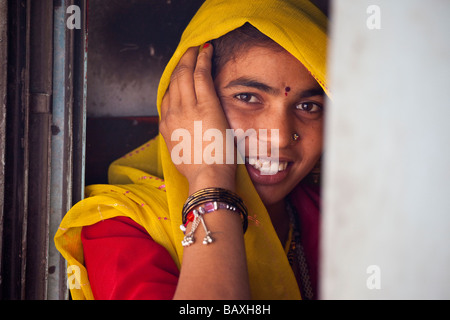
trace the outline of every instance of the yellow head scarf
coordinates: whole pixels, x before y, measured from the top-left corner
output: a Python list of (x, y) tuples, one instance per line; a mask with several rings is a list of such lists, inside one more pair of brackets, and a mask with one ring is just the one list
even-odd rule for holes
[[(183, 234), (180, 230), (182, 207), (188, 195), (188, 184), (185, 178), (178, 172), (173, 164), (163, 138), (159, 136), (112, 163), (109, 170), (109, 185), (94, 185), (86, 188), (87, 198), (75, 205), (64, 218), (55, 237), (56, 247), (68, 262), (68, 275), (73, 299), (94, 299), (86, 271), (83, 265), (84, 261), (80, 235), (82, 227), (116, 216), (127, 216), (143, 226), (155, 241), (166, 248), (179, 268), (183, 257), (183, 248), (181, 244)], [(183, 34), (179, 45), (164, 71), (158, 90), (157, 106), (159, 112), (163, 95), (168, 87), (171, 74), (182, 56), (189, 47), (199, 46), (206, 42), (219, 37), (239, 27), (248, 22), (279, 44), (299, 60), (310, 72), (328, 95), (328, 89), (325, 84), (326, 64), (326, 31), (327, 19), (318, 9), (307, 0), (257, 0), (252, 1), (232, 0), (207, 0), (193, 18)], [(251, 290), (253, 299), (301, 299), (300, 293), (283, 247), (278, 238), (266, 210), (254, 188), (244, 166), (240, 165), (237, 170), (237, 192), (243, 199), (249, 211), (249, 225), (245, 238)]]

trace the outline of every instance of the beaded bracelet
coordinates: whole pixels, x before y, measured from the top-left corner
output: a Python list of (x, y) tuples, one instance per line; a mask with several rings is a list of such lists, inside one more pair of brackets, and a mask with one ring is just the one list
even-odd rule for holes
[[(227, 203), (214, 201), (215, 202), (208, 202), (204, 204), (204, 205), (192, 210), (187, 214), (185, 223), (180, 226), (181, 229), (184, 233), (186, 230), (187, 224), (194, 221), (196, 213), (200, 214), (204, 214), (219, 210), (219, 209), (223, 209), (228, 210), (235, 212), (237, 211), (236, 207), (232, 206), (228, 204)], [(242, 219), (244, 219), (242, 214), (239, 212), (241, 216)]]
[(226, 189), (220, 188), (206, 188), (198, 191), (189, 196), (185, 203), (183, 207), (182, 214), (182, 218), (183, 224), (186, 224), (186, 220), (188, 213), (192, 211), (192, 209), (197, 207), (205, 203), (210, 202), (224, 202), (228, 204), (233, 207), (236, 207), (236, 210), (240, 212), (243, 220), (243, 230), (245, 234), (248, 224), (248, 216), (247, 209), (242, 200), (237, 194)]
[(215, 202), (208, 202), (201, 206), (196, 209), (194, 209), (187, 214), (186, 221), (184, 224), (180, 225), (180, 228), (185, 234), (187, 225), (190, 222), (194, 222), (190, 232), (185, 236), (182, 242), (182, 246), (188, 246), (194, 243), (194, 233), (199, 224), (201, 222), (205, 230), (206, 235), (203, 240), (203, 244), (208, 244), (213, 242), (213, 238), (211, 237), (211, 233), (206, 226), (202, 216), (207, 213), (213, 212), (222, 209), (228, 210), (236, 213), (236, 207), (235, 207), (223, 202)]
[(182, 242), (182, 246), (188, 246), (194, 243), (194, 232), (201, 222), (205, 230), (206, 235), (203, 241), (203, 244), (208, 244), (213, 242), (213, 238), (211, 237), (211, 233), (206, 226), (202, 216), (205, 214), (222, 209), (229, 210), (233, 212), (239, 213), (242, 219), (244, 234), (248, 225), (247, 210), (241, 198), (236, 194), (228, 190), (220, 188), (208, 188), (197, 191), (187, 199), (183, 208), (182, 219), (183, 223), (180, 227), (185, 234), (187, 223), (193, 222), (192, 228), (188, 234), (186, 234)]

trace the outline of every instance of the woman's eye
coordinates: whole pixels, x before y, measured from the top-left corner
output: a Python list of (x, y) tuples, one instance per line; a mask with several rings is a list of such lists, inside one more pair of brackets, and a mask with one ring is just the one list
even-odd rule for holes
[(246, 93), (243, 93), (235, 95), (235, 99), (236, 97), (237, 99), (247, 103), (258, 103), (259, 101), (257, 97), (252, 94)]
[(296, 104), (296, 109), (299, 110), (310, 113), (314, 113), (322, 111), (323, 108), (318, 104), (313, 102), (304, 102), (306, 103), (301, 103), (297, 105)]

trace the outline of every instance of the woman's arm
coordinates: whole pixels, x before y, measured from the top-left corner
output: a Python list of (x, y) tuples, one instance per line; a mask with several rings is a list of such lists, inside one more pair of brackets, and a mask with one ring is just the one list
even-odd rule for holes
[[(183, 260), (179, 280), (174, 299), (250, 299), (250, 292), (241, 217), (224, 209), (203, 215), (204, 219), (215, 241), (208, 245), (203, 245), (201, 241), (197, 241), (184, 249)], [(215, 90), (211, 74), (211, 60), (213, 49), (211, 45), (204, 47), (198, 54), (198, 48), (190, 48), (182, 58), (172, 75), (170, 87), (163, 100), (161, 111), (160, 131), (165, 140), (170, 152), (174, 146), (171, 137), (173, 131), (179, 128), (187, 129), (194, 136), (194, 121), (202, 121), (203, 132), (211, 128), (220, 130), (224, 138), (226, 130), (229, 126)], [(225, 164), (226, 146), (224, 142), (223, 164), (191, 164), (180, 164), (176, 167), (189, 181), (189, 194), (208, 187), (215, 187), (227, 189), (231, 191), (235, 191), (235, 182), (236, 164)], [(197, 239), (202, 239), (205, 235), (203, 228), (199, 227), (194, 234)]]

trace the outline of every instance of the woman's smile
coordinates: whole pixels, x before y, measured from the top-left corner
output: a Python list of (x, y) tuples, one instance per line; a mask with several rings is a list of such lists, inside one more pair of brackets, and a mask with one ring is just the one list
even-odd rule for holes
[(277, 184), (283, 181), (287, 176), (291, 167), (290, 165), (292, 163), (285, 161), (257, 160), (253, 159), (246, 160), (246, 164), (247, 170), (253, 182), (258, 184), (265, 185), (272, 185)]
[(278, 158), (277, 159), (263, 158), (257, 158), (251, 157), (253, 158), (246, 158), (246, 164), (248, 164), (252, 167), (257, 170), (259, 170), (262, 175), (274, 175), (278, 173), (278, 172), (285, 171), (289, 162), (287, 161), (283, 161)]
[[(246, 167), (250, 177), (261, 198), (267, 206), (282, 201), (285, 197), (312, 169), (322, 154), (322, 138), (324, 97), (323, 90), (303, 65), (294, 57), (282, 48), (253, 47), (246, 51), (238, 53), (221, 68), (215, 79), (215, 86), (226, 116), (231, 128), (239, 128), (243, 130), (253, 130), (258, 132), (257, 145), (264, 145), (277, 150), (278, 156), (272, 157), (266, 154), (256, 153), (251, 156), (246, 152)], [(265, 130), (270, 131), (277, 130), (278, 135), (266, 137), (259, 133)], [(246, 141), (237, 141), (245, 146), (244, 150), (249, 151), (250, 140), (247, 136)]]

